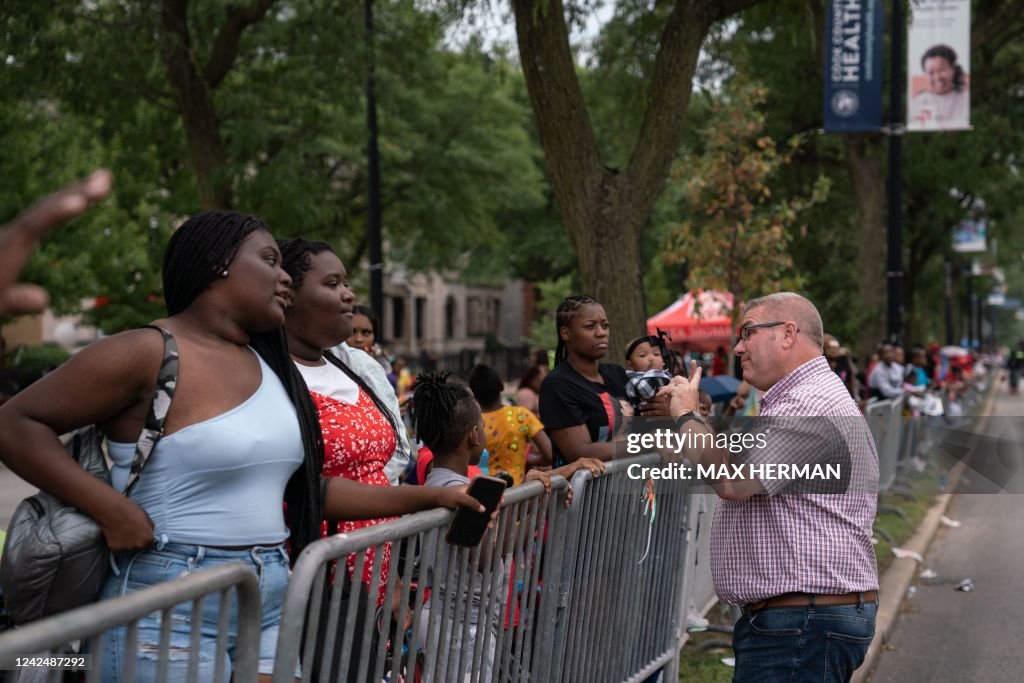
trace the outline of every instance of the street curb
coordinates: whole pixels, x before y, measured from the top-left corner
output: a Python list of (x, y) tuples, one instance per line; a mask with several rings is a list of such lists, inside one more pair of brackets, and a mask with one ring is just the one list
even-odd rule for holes
[[(862, 664), (853, 674), (851, 683), (865, 683), (870, 680), (882, 652), (897, 622), (904, 599), (917, 574), (918, 562), (910, 558), (894, 558), (892, 563), (880, 578), (879, 605), (876, 615), (875, 635)], [(914, 551), (924, 557), (938, 530), (942, 518), (955, 494), (945, 493), (936, 496), (936, 501), (928, 511), (912, 537), (900, 546), (904, 549)], [(947, 489), (955, 490), (967, 463), (960, 461), (950, 472)], [(983, 424), (987, 422), (997, 392), (992, 391), (986, 399), (982, 417)]]
[[(890, 634), (897, 622), (905, 596), (917, 573), (918, 565), (917, 560), (895, 558), (880, 580), (879, 596), (880, 600), (876, 616), (875, 635), (863, 662), (850, 680), (854, 683), (864, 683), (869, 680), (875, 666), (884, 646), (888, 642)], [(924, 556), (938, 529), (940, 521), (953, 497), (953, 494), (939, 494), (935, 504), (929, 509), (913, 537), (901, 547), (907, 550), (915, 551)], [(951, 486), (959, 479), (960, 471), (963, 467), (961, 462), (956, 469), (955, 476), (950, 477)]]

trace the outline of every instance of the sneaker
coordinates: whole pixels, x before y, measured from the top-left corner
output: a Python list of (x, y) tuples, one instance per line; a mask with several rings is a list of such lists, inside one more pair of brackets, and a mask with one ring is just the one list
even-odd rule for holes
[(690, 610), (687, 615), (687, 630), (690, 632), (699, 632), (707, 630), (710, 623), (709, 620), (703, 617), (696, 610)]

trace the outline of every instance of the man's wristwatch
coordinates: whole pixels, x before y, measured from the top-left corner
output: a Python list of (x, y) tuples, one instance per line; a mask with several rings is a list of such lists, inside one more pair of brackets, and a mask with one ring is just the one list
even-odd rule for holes
[(675, 427), (678, 431), (686, 422), (693, 420), (706, 427), (708, 422), (696, 411), (692, 410), (676, 418)]

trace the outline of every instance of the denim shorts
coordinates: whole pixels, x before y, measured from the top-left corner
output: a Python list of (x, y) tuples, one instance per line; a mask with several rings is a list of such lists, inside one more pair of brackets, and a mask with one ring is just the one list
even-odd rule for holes
[[(113, 570), (102, 589), (101, 600), (117, 597), (200, 570), (240, 561), (250, 566), (258, 580), (261, 600), (261, 624), (259, 673), (272, 674), (283, 604), (289, 575), (288, 555), (283, 545), (242, 550), (226, 550), (185, 544), (166, 544), (160, 549), (117, 555)], [(237, 597), (231, 590), (228, 626), (224, 650), (217, 652), (220, 592), (205, 597), (201, 603), (202, 621), (198, 653), (191, 652), (192, 600), (178, 605), (171, 610), (171, 629), (167, 681), (186, 680), (190, 659), (199, 658), (198, 681), (213, 681), (218, 656), (223, 661), (224, 683), (230, 681), (238, 635)], [(121, 626), (104, 633), (98, 646), (103, 649), (101, 681), (120, 682), (126, 656), (136, 658), (135, 677), (141, 681), (157, 680), (161, 632), (161, 612), (155, 612), (139, 620), (136, 646), (133, 652), (126, 652), (127, 627)]]

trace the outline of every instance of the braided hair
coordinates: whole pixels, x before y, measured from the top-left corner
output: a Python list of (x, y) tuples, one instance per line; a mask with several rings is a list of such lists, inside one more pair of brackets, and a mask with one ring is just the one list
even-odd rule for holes
[[(292, 289), (298, 291), (304, 282), (304, 277), (311, 267), (311, 257), (327, 251), (334, 253), (330, 245), (321, 241), (311, 241), (299, 238), (277, 241), (282, 257), (282, 266), (292, 279)], [(400, 442), (397, 419), (381, 398), (377, 396), (363, 378), (332, 353), (328, 352), (322, 354), (326, 361), (334, 365), (358, 385), (361, 390), (369, 397), (379, 412), (386, 418), (393, 432), (396, 444)]]
[(457, 449), (460, 443), (478, 422), (480, 412), (474, 396), (466, 385), (449, 373), (428, 372), (417, 376), (412, 400), (414, 427), (417, 437), (436, 455), (450, 453)]
[(567, 358), (568, 352), (565, 342), (561, 339), (560, 330), (564, 327), (570, 327), (576, 312), (585, 305), (594, 304), (598, 303), (595, 299), (587, 295), (574, 295), (566, 298), (559, 305), (556, 311), (556, 333), (558, 337), (554, 360), (556, 366)]
[[(231, 263), (245, 237), (258, 230), (268, 230), (263, 222), (253, 216), (230, 211), (212, 211), (198, 214), (190, 218), (172, 235), (165, 252), (162, 267), (164, 293), (168, 314), (172, 316), (185, 310)], [(305, 462), (290, 478), (285, 489), (286, 521), (291, 531), (291, 556), (295, 558), (305, 545), (319, 538), (322, 515), (319, 482), (323, 459), (323, 442), (315, 408), (301, 377), (289, 358), (283, 327), (269, 332), (250, 334), (250, 345), (280, 379), (298, 415)]]

